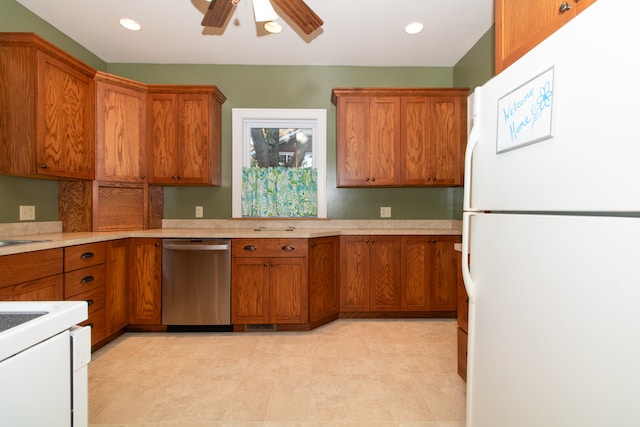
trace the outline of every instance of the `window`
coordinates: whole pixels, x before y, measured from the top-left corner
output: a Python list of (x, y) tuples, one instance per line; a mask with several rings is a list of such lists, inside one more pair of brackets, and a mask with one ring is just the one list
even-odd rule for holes
[(326, 109), (232, 109), (232, 217), (237, 218), (248, 217), (252, 218), (275, 217), (308, 217), (326, 218)]

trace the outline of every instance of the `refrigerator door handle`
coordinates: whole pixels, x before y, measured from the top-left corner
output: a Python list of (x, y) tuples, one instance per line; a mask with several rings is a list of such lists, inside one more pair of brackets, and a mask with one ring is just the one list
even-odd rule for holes
[(469, 258), (469, 253), (470, 221), (472, 216), (476, 215), (476, 213), (470, 212), (463, 212), (462, 235), (462, 265), (461, 265), (464, 284), (469, 300), (470, 305), (474, 303), (475, 293), (475, 284), (474, 284), (470, 273)]
[(472, 172), (471, 168), (472, 164), (472, 158), (475, 147), (479, 141), (480, 129), (479, 131), (480, 122), (479, 111), (481, 92), (482, 89), (479, 87), (475, 89), (473, 96), (473, 122), (471, 130), (469, 134), (465, 154), (464, 175), (463, 210), (468, 211), (472, 210), (471, 207), (471, 176)]

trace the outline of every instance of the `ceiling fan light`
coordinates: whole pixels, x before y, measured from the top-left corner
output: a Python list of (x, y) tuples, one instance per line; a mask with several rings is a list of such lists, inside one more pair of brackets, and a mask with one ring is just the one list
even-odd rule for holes
[(264, 22), (273, 21), (279, 18), (272, 6), (269, 0), (253, 0), (253, 6), (254, 14), (256, 22)]
[(279, 33), (283, 31), (283, 29), (282, 25), (274, 21), (269, 21), (264, 24), (264, 29), (270, 33), (276, 34)]
[(122, 18), (119, 20), (119, 24), (123, 27), (129, 30), (136, 31), (142, 30), (141, 29), (141, 25), (136, 21), (132, 19), (126, 18)]
[(411, 35), (420, 33), (424, 28), (423, 24), (419, 22), (412, 22), (406, 26), (404, 30), (407, 34), (411, 34)]

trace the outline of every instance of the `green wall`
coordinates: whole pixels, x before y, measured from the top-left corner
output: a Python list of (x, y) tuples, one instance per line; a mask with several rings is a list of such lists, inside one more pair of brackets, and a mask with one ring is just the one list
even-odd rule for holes
[[(139, 64), (107, 64), (21, 6), (14, 0), (0, 0), (0, 31), (32, 31), (37, 33), (97, 69), (150, 84), (215, 84), (228, 99), (223, 106), (222, 149), (222, 169), (223, 183), (221, 187), (166, 187), (164, 192), (165, 202), (165, 218), (194, 218), (194, 205), (203, 205), (205, 218), (227, 218), (231, 216), (231, 108), (327, 108), (327, 199), (328, 217), (338, 219), (379, 219), (379, 206), (392, 206), (392, 219), (461, 219), (462, 188), (392, 189), (339, 189), (335, 187), (335, 108), (330, 102), (331, 88), (336, 87), (473, 87), (487, 73), (485, 63), (493, 63), (493, 51), (484, 40), (492, 36), (485, 35), (460, 62), (460, 73), (457, 66), (452, 68), (416, 67), (340, 67), (294, 66), (191, 65)], [(57, 220), (57, 186), (55, 182), (18, 178), (0, 177), (0, 222), (17, 222), (19, 204), (37, 204), (37, 221)], [(26, 200), (17, 195), (33, 195)]]

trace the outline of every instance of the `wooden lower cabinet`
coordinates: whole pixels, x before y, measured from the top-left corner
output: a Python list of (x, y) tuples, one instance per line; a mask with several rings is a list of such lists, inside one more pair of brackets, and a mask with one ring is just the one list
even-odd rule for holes
[(461, 378), (466, 381), (467, 371), (467, 354), (468, 332), (468, 303), (469, 299), (464, 284), (461, 267), (462, 263), (462, 256), (460, 252), (456, 252), (456, 262), (458, 265), (456, 277), (457, 297), (457, 317), (458, 331), (457, 336), (458, 346), (458, 373)]
[(400, 310), (400, 266), (401, 262), (400, 242), (400, 236), (365, 236), (340, 236), (340, 312), (396, 311)]
[(311, 325), (320, 324), (337, 317), (339, 312), (339, 238), (335, 236), (311, 239), (309, 245), (309, 255), (308, 259), (309, 271), (309, 320)]
[(456, 297), (456, 276), (457, 266), (454, 248), (454, 244), (460, 241), (460, 236), (402, 236), (402, 267), (401, 306), (403, 311), (455, 312), (457, 308)]
[(106, 294), (105, 327), (107, 336), (117, 333), (125, 328), (129, 323), (129, 303), (128, 280), (129, 247), (130, 243), (129, 239), (120, 239), (107, 242), (106, 253)]
[(106, 241), (87, 244), (64, 247), (64, 300), (86, 301), (88, 305), (88, 319), (80, 324), (91, 326), (91, 342), (94, 346), (107, 337), (105, 325), (106, 291), (106, 267), (105, 263)]
[(291, 323), (297, 324), (308, 323), (308, 283), (306, 279), (307, 267), (307, 258), (237, 258), (232, 261), (232, 324), (268, 324)]
[(309, 329), (338, 318), (338, 259), (339, 241), (337, 237), (327, 237), (312, 239), (234, 239), (232, 243), (232, 323), (239, 329), (240, 325), (275, 324), (281, 329)]
[(59, 248), (10, 255), (0, 256), (0, 301), (63, 300), (63, 249)]
[(131, 238), (130, 247), (129, 281), (130, 289), (129, 297), (130, 301), (129, 323), (133, 325), (161, 325), (161, 295), (162, 273), (162, 239), (156, 238)]

